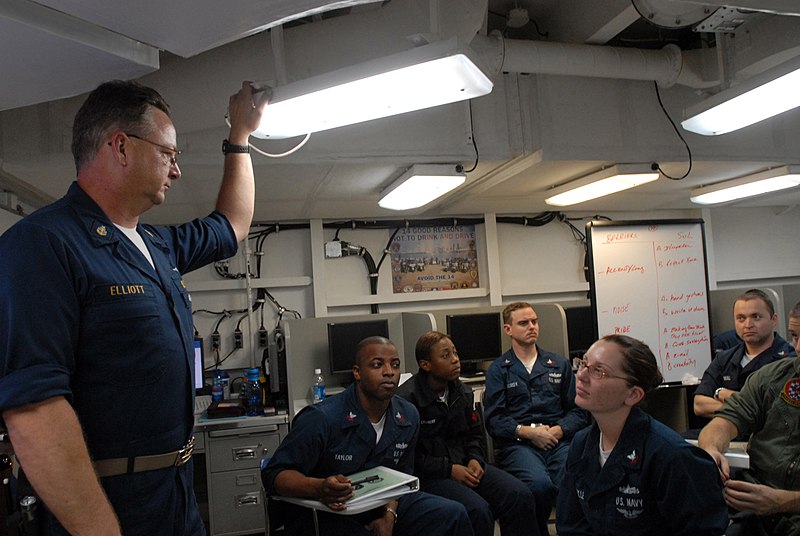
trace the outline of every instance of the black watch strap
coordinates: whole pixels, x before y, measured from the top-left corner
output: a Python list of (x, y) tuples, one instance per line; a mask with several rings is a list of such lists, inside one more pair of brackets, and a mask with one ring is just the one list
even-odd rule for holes
[(249, 154), (249, 145), (235, 145), (229, 143), (228, 139), (224, 139), (222, 145), (222, 152), (226, 155), (230, 153), (242, 153)]

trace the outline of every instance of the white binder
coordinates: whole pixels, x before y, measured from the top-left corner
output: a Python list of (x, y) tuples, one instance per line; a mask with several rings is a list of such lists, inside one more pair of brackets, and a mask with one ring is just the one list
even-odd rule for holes
[(419, 490), (419, 483), (418, 478), (383, 466), (379, 466), (374, 468), (361, 471), (348, 476), (355, 488), (353, 497), (346, 502), (347, 508), (342, 511), (335, 511), (330, 509), (318, 500), (312, 499), (279, 496), (275, 496), (271, 498), (331, 513), (343, 515), (354, 515), (378, 507), (406, 494), (415, 492)]

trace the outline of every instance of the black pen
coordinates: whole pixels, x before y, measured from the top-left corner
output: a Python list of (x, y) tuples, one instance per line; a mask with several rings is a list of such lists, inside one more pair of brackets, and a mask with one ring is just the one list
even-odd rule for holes
[(379, 480), (379, 475), (371, 475), (357, 481), (353, 482), (351, 482), (351, 486), (354, 486), (373, 482)]

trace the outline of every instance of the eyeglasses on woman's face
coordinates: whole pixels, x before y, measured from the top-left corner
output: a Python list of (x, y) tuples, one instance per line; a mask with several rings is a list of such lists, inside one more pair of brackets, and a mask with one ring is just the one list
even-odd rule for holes
[(629, 383), (632, 383), (630, 379), (626, 377), (612, 374), (606, 370), (603, 366), (598, 364), (589, 365), (587, 359), (583, 359), (579, 361), (578, 371), (586, 369), (590, 377), (595, 380), (602, 380), (609, 378), (622, 379)]

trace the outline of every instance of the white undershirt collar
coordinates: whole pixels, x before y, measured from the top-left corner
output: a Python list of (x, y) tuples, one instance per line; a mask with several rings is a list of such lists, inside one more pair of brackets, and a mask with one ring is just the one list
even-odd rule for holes
[(142, 237), (138, 233), (135, 228), (128, 228), (115, 223), (114, 224), (137, 248), (144, 256), (151, 266), (155, 270), (154, 262), (150, 253), (146, 246)]
[(371, 423), (376, 433), (376, 446), (378, 443), (383, 433), (386, 420), (386, 413), (384, 413), (380, 420), (376, 423)]
[(607, 450), (603, 450), (603, 435), (600, 431), (599, 448), (599, 458), (600, 466), (603, 467), (610, 455), (613, 450), (613, 447)]

